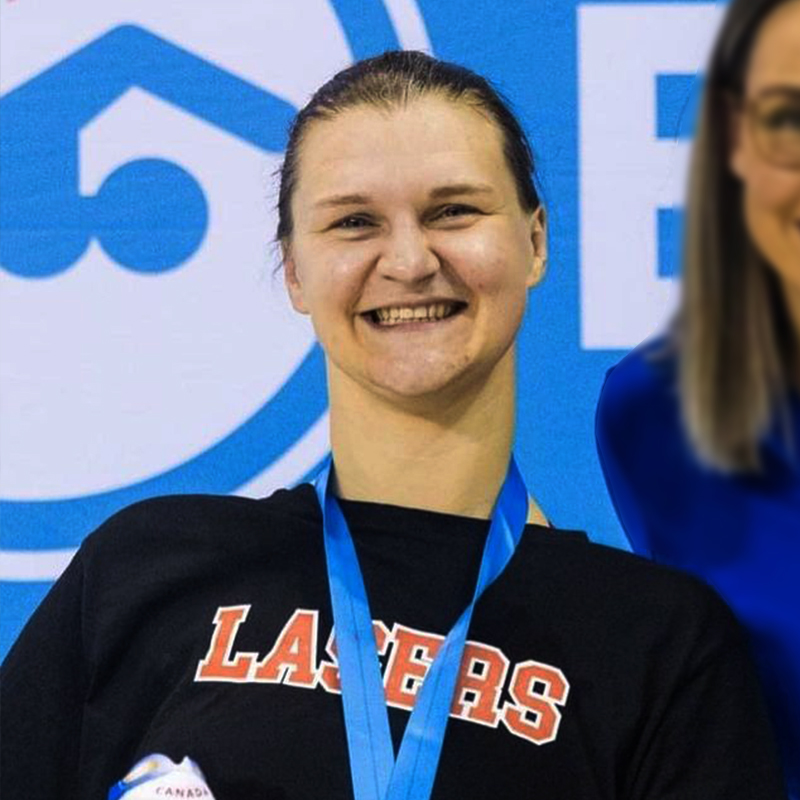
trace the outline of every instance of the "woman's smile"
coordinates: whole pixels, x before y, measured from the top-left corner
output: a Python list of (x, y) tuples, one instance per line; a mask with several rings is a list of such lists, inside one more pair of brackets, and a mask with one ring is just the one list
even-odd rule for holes
[(432, 299), (427, 301), (404, 304), (396, 303), (370, 310), (361, 314), (363, 319), (380, 329), (397, 329), (405, 331), (428, 330), (436, 323), (444, 323), (461, 313), (467, 308), (467, 304), (462, 301)]

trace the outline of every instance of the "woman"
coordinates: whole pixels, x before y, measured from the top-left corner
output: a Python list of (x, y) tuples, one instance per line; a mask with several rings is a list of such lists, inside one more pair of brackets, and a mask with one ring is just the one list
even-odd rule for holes
[(125, 510), (90, 537), (9, 655), (4, 678), (4, 780), (17, 789), (28, 775), (25, 797), (98, 796), (149, 752), (196, 760), (216, 797), (360, 798), (444, 798), (781, 798), (772, 745), (738, 631), (724, 606), (705, 586), (626, 554), (590, 544), (582, 534), (549, 529), (510, 460), (514, 418), (514, 344), (529, 290), (542, 277), (545, 255), (544, 215), (531, 179), (530, 149), (518, 123), (486, 81), (468, 71), (418, 53), (389, 53), (349, 68), (324, 85), (300, 114), (292, 131), (281, 178), (279, 232), (289, 293), (295, 309), (310, 316), (326, 354), (334, 472), (327, 467), (316, 482), (259, 501), (230, 497), (161, 498)]
[(609, 373), (597, 410), (597, 443), (608, 487), (634, 551), (700, 575), (718, 590), (749, 629), (772, 715), (781, 742), (792, 798), (800, 798), (800, 414), (800, 4), (797, 0), (736, 0), (731, 4), (711, 59), (694, 156), (688, 207), (682, 308), (669, 334), (634, 351)]

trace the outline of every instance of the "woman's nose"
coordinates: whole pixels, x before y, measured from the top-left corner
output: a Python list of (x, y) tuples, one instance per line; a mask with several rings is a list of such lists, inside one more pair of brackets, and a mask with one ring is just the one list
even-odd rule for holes
[(384, 250), (376, 267), (382, 276), (392, 280), (415, 283), (421, 282), (434, 275), (440, 268), (439, 258), (431, 249), (424, 230), (418, 223), (407, 223), (394, 228), (390, 236), (386, 238)]

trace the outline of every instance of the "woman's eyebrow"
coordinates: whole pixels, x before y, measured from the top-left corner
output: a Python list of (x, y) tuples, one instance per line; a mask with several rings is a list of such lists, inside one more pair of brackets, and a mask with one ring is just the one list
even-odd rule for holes
[(363, 194), (346, 194), (342, 195), (334, 195), (323, 199), (314, 203), (314, 207), (319, 208), (336, 207), (340, 206), (366, 204), (371, 203), (371, 197)]
[(442, 199), (458, 195), (465, 195), (486, 194), (493, 193), (494, 189), (491, 185), (487, 184), (458, 183), (456, 184), (446, 185), (434, 188), (429, 195), (431, 199)]
[[(430, 191), (429, 198), (435, 200), (448, 198), (456, 195), (460, 196), (492, 193), (495, 189), (489, 184), (458, 183), (439, 186)], [(334, 195), (321, 199), (313, 204), (315, 208), (327, 208), (354, 205), (366, 205), (373, 201), (371, 196), (359, 193)]]
[(800, 99), (800, 85), (786, 85), (776, 84), (761, 89), (757, 94), (758, 98), (780, 95), (787, 95), (795, 99)]

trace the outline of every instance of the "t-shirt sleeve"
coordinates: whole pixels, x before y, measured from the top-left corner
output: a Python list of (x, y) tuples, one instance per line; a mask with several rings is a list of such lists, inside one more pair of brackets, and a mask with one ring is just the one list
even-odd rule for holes
[(32, 616), (9, 652), (0, 671), (0, 797), (33, 800), (48, 798), (62, 800), (77, 796), (78, 764), (80, 749), (83, 705), (86, 687), (82, 640), (82, 601), (84, 574), (82, 555), (80, 550)]
[(676, 645), (661, 663), (654, 666), (653, 699), (644, 711), (646, 722), (629, 766), (627, 798), (639, 800), (786, 800), (773, 733), (767, 719), (744, 634), (732, 614), (710, 589), (697, 587), (702, 603), (686, 645)]

